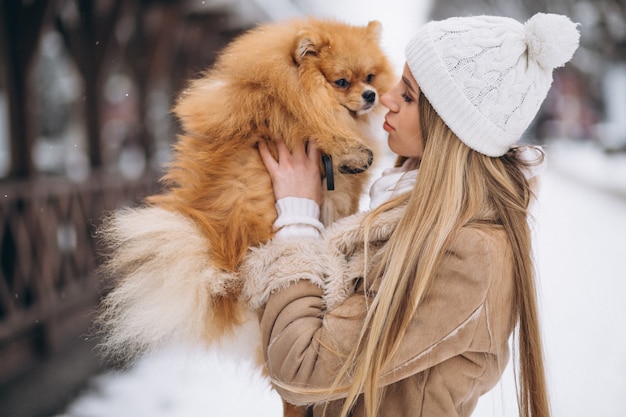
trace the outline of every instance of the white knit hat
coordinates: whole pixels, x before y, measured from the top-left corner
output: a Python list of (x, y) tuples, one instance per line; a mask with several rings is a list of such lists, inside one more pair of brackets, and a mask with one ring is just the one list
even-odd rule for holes
[(502, 156), (519, 139), (536, 115), (551, 86), (553, 69), (562, 66), (571, 59), (579, 43), (579, 33), (576, 25), (567, 16), (538, 13), (524, 24), (510, 18), (490, 16), (460, 17), (426, 23), (408, 44), (405, 51), (408, 66), (423, 93), (446, 124), (466, 145), (479, 152), (489, 156)]

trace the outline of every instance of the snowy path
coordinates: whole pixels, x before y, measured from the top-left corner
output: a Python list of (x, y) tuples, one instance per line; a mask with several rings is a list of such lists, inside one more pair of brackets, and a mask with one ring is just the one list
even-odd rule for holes
[[(548, 362), (548, 374), (555, 417), (586, 417), (590, 416), (619, 417), (626, 415), (626, 338), (622, 321), (626, 316), (624, 297), (626, 290), (626, 200), (593, 189), (548, 170), (544, 178), (536, 211), (537, 226), (535, 231), (542, 313)], [(194, 355), (170, 351), (141, 362), (128, 373), (103, 375), (93, 381), (93, 389), (74, 402), (63, 417), (196, 417), (281, 416), (281, 406), (277, 395), (270, 390), (266, 382), (245, 363), (237, 362), (226, 353), (218, 354)], [(510, 370), (503, 383), (480, 401), (475, 417), (517, 416)]]
[[(626, 317), (626, 269), (626, 200), (609, 193), (592, 188), (582, 182), (549, 169), (543, 179), (538, 203), (535, 209), (535, 248), (540, 289), (539, 294), (553, 415), (557, 417), (586, 417), (590, 416), (619, 417), (626, 415), (626, 337), (623, 321)], [(517, 416), (511, 374), (509, 369), (505, 380), (481, 401), (475, 417)], [(626, 178), (621, 178), (622, 184), (626, 185)]]
[[(626, 311), (626, 201), (604, 192), (584, 187), (557, 176), (547, 176), (542, 197), (542, 206), (538, 214), (540, 225), (538, 232), (537, 249), (542, 288), (544, 330), (555, 416), (577, 417), (590, 416), (618, 417), (626, 415), (626, 337), (624, 322)], [(626, 184), (626, 177), (621, 177), (622, 184)]]

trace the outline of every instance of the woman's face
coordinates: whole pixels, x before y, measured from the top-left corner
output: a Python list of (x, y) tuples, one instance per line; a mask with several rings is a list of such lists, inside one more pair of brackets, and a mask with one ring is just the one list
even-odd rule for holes
[(381, 103), (390, 110), (385, 117), (385, 122), (383, 127), (388, 133), (388, 145), (392, 151), (400, 156), (409, 157), (420, 159), (423, 152), (423, 143), (418, 106), (418, 100), (420, 89), (406, 64), (405, 64), (401, 80), (394, 87), (381, 97)]

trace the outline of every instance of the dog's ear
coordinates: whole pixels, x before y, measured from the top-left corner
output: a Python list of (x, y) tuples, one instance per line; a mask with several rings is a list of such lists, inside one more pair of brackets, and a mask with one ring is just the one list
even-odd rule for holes
[(372, 38), (378, 41), (382, 40), (381, 39), (382, 33), (382, 25), (379, 21), (375, 20), (373, 20), (368, 23), (367, 28), (367, 32), (370, 36)]
[(297, 33), (296, 40), (296, 47), (294, 53), (294, 60), (299, 64), (305, 56), (317, 56), (319, 52), (319, 44), (320, 42), (317, 36), (309, 31), (303, 30)]

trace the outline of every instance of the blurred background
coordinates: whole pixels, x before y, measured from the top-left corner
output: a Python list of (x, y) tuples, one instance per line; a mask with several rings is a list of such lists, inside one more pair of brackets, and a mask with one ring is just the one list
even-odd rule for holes
[[(228, 350), (189, 353), (173, 349), (143, 360), (128, 371), (110, 371), (97, 355), (88, 331), (105, 284), (95, 274), (101, 255), (93, 235), (104, 212), (140, 202), (145, 195), (159, 191), (158, 181), (179, 127), (169, 108), (187, 80), (212, 64), (219, 51), (237, 35), (259, 23), (309, 15), (334, 17), (349, 23), (364, 24), (375, 18), (384, 24), (383, 44), (399, 73), (403, 64), (403, 45), (425, 20), (472, 14), (502, 14), (524, 21), (537, 12), (564, 13), (580, 24), (581, 46), (570, 64), (556, 71), (552, 90), (524, 140), (545, 145), (551, 158), (537, 209), (536, 243), (549, 374), (555, 416), (626, 416), (626, 342), (622, 323), (626, 318), (624, 256), (626, 252), (626, 0), (336, 0), (2, 0), (0, 10), (0, 416), (196, 416), (281, 415), (279, 400), (261, 377)], [(476, 415), (491, 416), (517, 415), (511, 377), (480, 403)]]

